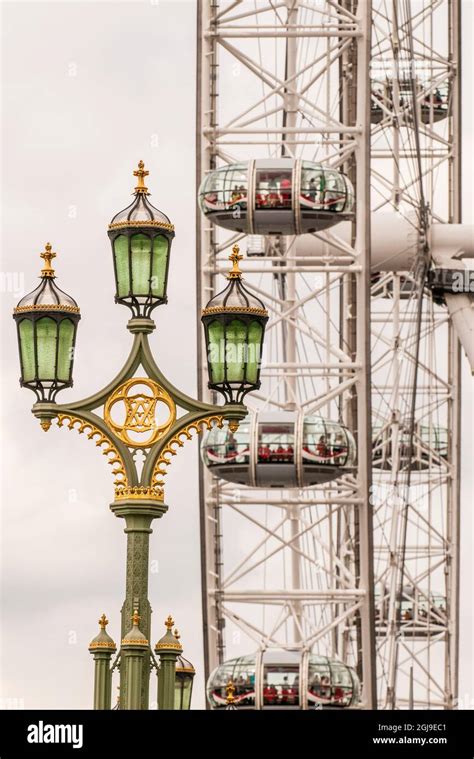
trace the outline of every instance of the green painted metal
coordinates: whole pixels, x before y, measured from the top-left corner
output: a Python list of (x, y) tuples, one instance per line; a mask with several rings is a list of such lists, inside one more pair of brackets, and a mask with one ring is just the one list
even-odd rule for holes
[[(121, 634), (124, 639), (130, 625), (130, 620), (135, 610), (139, 611), (140, 619), (140, 628), (145, 637), (149, 642), (151, 635), (151, 608), (148, 597), (149, 551), (149, 537), (152, 532), (151, 525), (153, 519), (161, 517), (167, 510), (167, 505), (153, 501), (140, 501), (135, 500), (128, 502), (111, 503), (111, 510), (118, 517), (125, 518), (125, 531), (127, 538), (126, 594), (121, 613)], [(142, 661), (143, 672), (141, 682), (140, 709), (148, 709), (149, 697), (149, 656)], [(121, 685), (120, 696), (121, 708), (126, 708), (127, 697), (127, 666), (121, 673)]]
[(96, 710), (111, 710), (111, 697), (112, 675), (110, 664), (111, 653), (104, 651), (93, 651), (95, 667), (94, 670), (94, 697), (93, 708)]
[(111, 686), (112, 680), (111, 657), (116, 651), (116, 647), (114, 642), (107, 632), (105, 628), (108, 622), (104, 614), (99, 622), (100, 626), (100, 630), (98, 634), (91, 642), (89, 646), (89, 651), (93, 655), (95, 665), (94, 670), (94, 709), (101, 710), (109, 710), (111, 707)]
[[(148, 695), (148, 688), (150, 665), (150, 652), (149, 641), (139, 627), (137, 620), (132, 617), (133, 623), (131, 628), (122, 640), (120, 674), (120, 709), (137, 710), (143, 710), (148, 708), (148, 697), (144, 702), (144, 694)], [(140, 626), (143, 621), (140, 617)], [(131, 625), (128, 620), (127, 626)]]
[(175, 704), (176, 661), (183, 649), (171, 631), (171, 627), (168, 627), (166, 634), (157, 642), (155, 649), (155, 653), (160, 657), (160, 667), (158, 673), (158, 710), (175, 710)]
[(149, 663), (148, 646), (144, 645), (140, 647), (136, 645), (128, 646), (122, 641), (121, 653), (122, 651), (120, 674), (120, 709), (131, 710), (144, 710), (148, 709), (148, 702), (144, 706), (143, 697), (145, 683), (149, 678)]
[[(240, 421), (246, 416), (247, 410), (243, 404), (230, 404), (219, 406), (198, 401), (183, 393), (168, 381), (156, 364), (148, 342), (148, 335), (152, 330), (153, 321), (149, 319), (131, 319), (127, 326), (134, 335), (131, 351), (122, 369), (110, 383), (97, 393), (82, 400), (68, 404), (36, 403), (31, 410), (37, 418), (50, 420), (59, 414), (73, 414), (80, 419), (94, 424), (99, 430), (112, 439), (123, 459), (130, 486), (150, 486), (155, 463), (170, 440), (190, 423), (199, 421), (211, 415), (221, 415), (225, 418)], [(103, 406), (109, 396), (124, 382), (133, 377), (140, 365), (144, 369), (147, 377), (155, 381), (168, 392), (178, 408), (188, 412), (177, 419), (166, 435), (152, 446), (148, 454), (140, 477), (137, 471), (132, 452), (113, 432), (99, 415), (92, 412)]]
[(175, 706), (175, 693), (176, 661), (177, 655), (170, 653), (160, 653), (160, 669), (158, 675), (158, 706), (159, 710), (174, 710)]
[[(170, 383), (157, 366), (147, 337), (155, 328), (154, 320), (147, 318), (134, 318), (129, 320), (127, 327), (133, 336), (131, 351), (124, 365), (112, 381), (95, 394), (76, 402), (61, 404), (41, 402), (33, 406), (32, 413), (42, 421), (51, 421), (60, 414), (72, 415), (83, 421), (92, 424), (114, 443), (123, 460), (129, 486), (151, 487), (155, 463), (172, 438), (189, 425), (211, 416), (221, 416), (226, 419), (240, 421), (248, 412), (243, 404), (212, 405), (193, 399)], [(125, 519), (127, 540), (126, 594), (121, 613), (122, 618), (121, 629), (122, 638), (120, 672), (120, 709), (148, 709), (150, 665), (151, 609), (148, 598), (149, 542), (152, 521), (166, 513), (168, 506), (152, 499), (135, 499), (114, 501), (110, 508), (116, 516)], [(140, 476), (135, 463), (133, 446), (128, 447), (117, 437), (97, 411), (120, 385), (135, 376), (141, 366), (147, 377), (159, 384), (172, 398), (177, 408), (185, 412), (178, 417), (167, 434), (148, 449)], [(176, 656), (180, 653), (176, 650), (160, 651), (161, 664), (159, 678), (159, 708), (174, 709)], [(110, 657), (102, 653), (95, 656), (96, 667), (94, 695), (94, 709), (109, 709), (111, 696)], [(132, 615), (135, 610), (139, 611), (141, 633), (146, 643), (139, 645), (125, 643)]]

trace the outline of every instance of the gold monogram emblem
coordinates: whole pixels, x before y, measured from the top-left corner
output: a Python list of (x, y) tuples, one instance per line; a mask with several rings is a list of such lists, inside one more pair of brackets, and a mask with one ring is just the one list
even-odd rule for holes
[(152, 445), (166, 434), (176, 419), (176, 406), (170, 395), (157, 383), (147, 378), (139, 378), (135, 377), (125, 382), (115, 390), (106, 402), (104, 410), (104, 417), (107, 424), (114, 433), (127, 445), (138, 448), (145, 448)]

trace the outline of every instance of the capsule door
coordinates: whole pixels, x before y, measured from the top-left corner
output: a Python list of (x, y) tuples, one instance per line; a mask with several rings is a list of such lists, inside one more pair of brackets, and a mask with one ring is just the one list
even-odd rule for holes
[(263, 708), (298, 708), (300, 704), (300, 684), (299, 663), (278, 664), (264, 663), (263, 670)]

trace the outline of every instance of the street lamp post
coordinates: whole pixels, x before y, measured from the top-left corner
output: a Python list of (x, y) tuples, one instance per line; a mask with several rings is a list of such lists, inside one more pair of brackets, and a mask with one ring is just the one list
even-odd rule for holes
[(108, 621), (104, 613), (99, 620), (100, 632), (91, 642), (89, 646), (89, 651), (93, 655), (95, 664), (94, 683), (94, 709), (101, 710), (110, 709), (111, 701), (112, 674), (111, 667), (111, 657), (117, 650), (114, 642), (107, 632), (106, 628)]
[[(149, 203), (145, 179), (148, 174), (141, 160), (136, 171), (137, 183), (132, 204), (112, 218), (108, 232), (112, 247), (116, 290), (115, 301), (128, 307), (133, 314), (126, 326), (133, 338), (130, 354), (115, 378), (99, 392), (79, 401), (58, 405), (55, 398), (61, 389), (72, 386), (74, 348), (80, 312), (76, 301), (57, 287), (52, 262), (55, 255), (49, 242), (41, 255), (45, 262), (39, 287), (20, 301), (13, 314), (18, 332), (21, 373), (20, 384), (34, 391), (37, 399), (31, 411), (47, 432), (55, 420), (58, 426), (84, 433), (105, 454), (114, 474), (115, 496), (110, 508), (116, 516), (124, 519), (127, 538), (126, 594), (122, 609), (120, 650), (113, 666), (110, 661), (115, 645), (105, 631), (106, 617), (101, 618), (101, 631), (90, 645), (96, 668), (94, 708), (110, 708), (110, 667), (120, 667), (120, 709), (148, 709), (150, 664), (154, 659), (151, 650), (151, 609), (148, 598), (148, 570), (149, 540), (152, 522), (166, 514), (163, 477), (172, 457), (194, 433), (227, 423), (234, 431), (247, 412), (243, 399), (248, 392), (260, 386), (260, 358), (267, 313), (263, 304), (244, 287), (239, 267), (240, 255), (237, 245), (233, 250), (227, 288), (209, 302), (202, 315), (208, 351), (209, 387), (224, 395), (224, 407), (193, 399), (172, 385), (156, 364), (147, 338), (156, 327), (151, 315), (154, 308), (167, 302), (168, 273), (174, 228), (167, 216)], [(170, 686), (164, 675), (161, 686), (166, 692), (161, 708), (175, 708)], [(175, 688), (175, 666), (167, 666), (175, 656), (170, 652), (163, 674), (169, 670)], [(139, 472), (135, 457), (139, 450), (145, 460)]]
[(174, 622), (170, 614), (165, 622), (166, 630), (165, 635), (158, 641), (155, 647), (155, 653), (160, 657), (160, 665), (158, 673), (158, 709), (174, 709), (175, 703), (176, 667), (176, 663), (179, 655), (182, 654), (183, 649), (178, 636), (172, 633)]

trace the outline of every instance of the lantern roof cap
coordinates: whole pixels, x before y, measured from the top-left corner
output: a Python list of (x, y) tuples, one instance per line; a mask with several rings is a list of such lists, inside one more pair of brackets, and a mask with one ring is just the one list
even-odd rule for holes
[(76, 301), (69, 295), (60, 289), (54, 282), (56, 275), (51, 263), (57, 254), (53, 252), (51, 244), (48, 242), (45, 246), (45, 250), (40, 255), (44, 262), (40, 275), (41, 280), (39, 286), (30, 293), (22, 297), (14, 310), (14, 314), (19, 314), (25, 312), (44, 312), (53, 311), (68, 312), (72, 314), (79, 314), (80, 310)]
[(106, 631), (106, 627), (109, 621), (103, 613), (99, 621), (100, 631), (96, 637), (94, 637), (89, 646), (89, 651), (104, 650), (108, 650), (112, 652), (116, 650), (116, 646), (113, 640)]
[(227, 277), (229, 282), (225, 289), (212, 298), (202, 312), (202, 317), (229, 313), (253, 315), (268, 318), (268, 313), (263, 302), (257, 297), (252, 294), (243, 284), (242, 279), (242, 273), (238, 263), (244, 258), (240, 253), (239, 247), (236, 243), (233, 247), (232, 253), (229, 257), (233, 265)]
[(134, 199), (132, 203), (124, 209), (118, 212), (112, 219), (109, 225), (109, 230), (132, 228), (155, 227), (160, 228), (170, 233), (174, 231), (174, 226), (170, 221), (169, 217), (150, 203), (147, 196), (150, 194), (144, 181), (145, 177), (149, 175), (149, 171), (145, 169), (144, 161), (140, 160), (137, 168), (133, 173), (137, 179), (137, 183), (134, 189)]
[(178, 655), (176, 662), (176, 673), (184, 673), (195, 674), (195, 668), (191, 662), (181, 655)]
[(179, 640), (179, 633), (176, 635), (173, 634), (172, 629), (174, 625), (174, 621), (171, 615), (168, 616), (164, 623), (167, 629), (165, 634), (156, 644), (155, 651), (160, 652), (166, 651), (168, 650), (174, 652), (182, 652), (182, 646)]
[(139, 614), (137, 609), (135, 609), (131, 619), (132, 619), (132, 627), (122, 640), (122, 644), (127, 645), (135, 645), (146, 646), (148, 645), (148, 641), (145, 636), (139, 628), (139, 623), (141, 618)]

